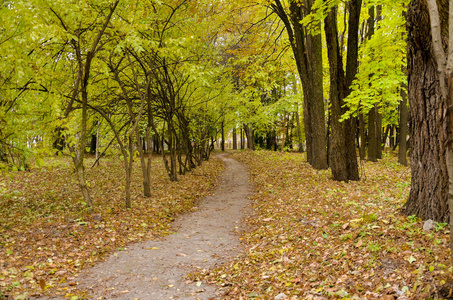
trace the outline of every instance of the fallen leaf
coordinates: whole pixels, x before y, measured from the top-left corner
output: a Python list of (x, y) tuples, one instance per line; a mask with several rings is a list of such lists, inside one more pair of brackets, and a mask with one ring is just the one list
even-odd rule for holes
[(362, 246), (363, 245), (363, 241), (361, 238), (355, 245), (356, 248), (358, 248)]
[(41, 278), (39, 281), (39, 284), (42, 290), (44, 290), (46, 286), (46, 284), (45, 280)]
[(416, 261), (416, 257), (415, 259), (412, 255), (407, 259), (408, 261), (408, 262), (412, 264), (412, 263)]

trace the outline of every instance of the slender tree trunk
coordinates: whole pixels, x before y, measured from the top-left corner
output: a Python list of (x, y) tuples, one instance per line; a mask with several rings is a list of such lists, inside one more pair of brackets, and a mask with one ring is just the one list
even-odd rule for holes
[(136, 129), (137, 149), (139, 152), (139, 154), (141, 166), (143, 181), (143, 188), (144, 196), (146, 197), (150, 197), (151, 195), (151, 189), (150, 180), (147, 163), (146, 164), (145, 154), (143, 148), (142, 140), (139, 134), (138, 129)]
[(407, 144), (408, 124), (407, 126), (408, 120), (407, 95), (405, 89), (401, 89), (400, 113), (399, 132), (398, 136), (399, 140), (398, 159), (399, 163), (405, 166), (407, 165)]
[(129, 156), (128, 158), (126, 153), (125, 156), (125, 161), (124, 159), (126, 174), (126, 208), (131, 208), (131, 179), (132, 175), (133, 159), (133, 144), (132, 139), (128, 134), (128, 140)]
[(285, 147), (286, 130), (286, 113), (284, 113), (283, 118), (283, 131), (281, 145), (281, 152), (283, 152)]
[(90, 155), (94, 155), (96, 154), (97, 144), (96, 146), (97, 140), (97, 136), (96, 134), (92, 134), (91, 137), (90, 148), (90, 152), (89, 150)]
[(364, 115), (361, 113), (359, 116), (359, 129), (360, 147), (359, 151), (360, 159), (363, 160), (364, 160), (366, 155), (366, 143), (367, 145), (366, 139), (366, 135), (365, 124)]
[(297, 103), (296, 115), (297, 125), (298, 143), (298, 151), (300, 152), (304, 152), (303, 144), (302, 140), (302, 136), (300, 124), (299, 107), (299, 103)]
[[(388, 125), (390, 126), (389, 131), (390, 131), (389, 134), (389, 147), (392, 148), (394, 147), (395, 142), (395, 138), (394, 133), (395, 135), (395, 129), (394, 125)], [(385, 141), (383, 142), (385, 143)], [(385, 144), (383, 145), (385, 146)]]
[(88, 207), (92, 207), (93, 205), (86, 183), (85, 175), (84, 160), (86, 144), (87, 119), (88, 99), (86, 89), (86, 85), (84, 89), (82, 86), (82, 127), (80, 132), (80, 136), (78, 141), (78, 145), (74, 147), (70, 147), (71, 151), (73, 155), (73, 161), (75, 166), (78, 182), (79, 187), (81, 191), (85, 201)]
[[(368, 114), (368, 160), (375, 162), (382, 157), (381, 144), (381, 118), (378, 105), (375, 104)], [(369, 17), (367, 20), (367, 24), (368, 30), (366, 36), (368, 40), (374, 35), (375, 29), (375, 7), (371, 6), (369, 9)], [(380, 9), (378, 6), (377, 11), (376, 21), (380, 20)]]
[(382, 133), (382, 128), (383, 130), (382, 123), (382, 115), (377, 109), (376, 118), (377, 118), (376, 123), (376, 127), (378, 131), (377, 138), (378, 147), (377, 148), (377, 159), (382, 159), (382, 155), (383, 149), (385, 146), (386, 140), (385, 138), (383, 142)]
[(224, 121), (222, 121), (221, 124), (221, 151), (224, 152), (225, 150), (225, 141), (224, 126)]
[(96, 139), (96, 144), (95, 155), (96, 163), (99, 167), (99, 161), (100, 159), (99, 154), (100, 156), (100, 152), (99, 150), (101, 146), (100, 143), (100, 128), (101, 122), (99, 121), (97, 122)]
[(243, 149), (244, 149), (244, 132), (242, 127), (241, 126), (240, 133), (240, 148)]
[(233, 150), (237, 150), (237, 132), (236, 128), (233, 128)]
[(381, 128), (377, 126), (379, 125), (378, 118), (378, 113), (375, 105), (368, 113), (368, 160), (376, 162), (378, 158), (379, 149), (381, 146)]
[[(74, 165), (75, 165), (78, 183), (78, 185), (82, 193), (84, 200), (85, 200), (88, 207), (92, 207), (93, 205), (88, 189), (86, 184), (85, 173), (84, 169), (83, 160), (81, 160), (80, 157), (73, 157)], [(75, 156), (78, 156), (79, 154), (76, 151)]]
[(287, 148), (293, 150), (293, 137), (294, 119), (294, 114), (290, 114), (289, 113), (287, 123), (288, 121), (286, 132), (286, 136), (287, 136), (285, 144)]

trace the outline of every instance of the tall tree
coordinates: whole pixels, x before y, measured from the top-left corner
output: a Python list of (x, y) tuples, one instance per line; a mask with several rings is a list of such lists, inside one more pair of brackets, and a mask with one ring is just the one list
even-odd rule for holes
[[(375, 103), (368, 113), (368, 160), (372, 161), (376, 161), (382, 158), (381, 141), (382, 116), (379, 110), (379, 103)], [(376, 7), (376, 18), (375, 15), (375, 7), (371, 6), (369, 9), (369, 17), (367, 23), (368, 30), (367, 35), (367, 39), (370, 40), (373, 36), (375, 32), (375, 23), (380, 21), (381, 17), (381, 6)], [(374, 74), (370, 74), (371, 78)]]
[[(89, 96), (89, 91), (92, 81), (92, 67), (94, 63), (94, 59), (98, 53), (107, 42), (105, 38), (105, 33), (110, 23), (119, 1), (103, 3), (101, 5), (93, 5), (89, 3), (68, 3), (58, 6), (40, 2), (35, 8), (42, 19), (36, 27), (41, 30), (43, 25), (49, 33), (49, 40), (56, 40), (51, 43), (42, 43), (42, 48), (49, 48), (55, 60), (61, 65), (59, 69), (61, 73), (68, 71), (72, 73), (64, 74), (73, 81), (67, 84), (66, 78), (60, 79), (70, 87), (62, 91), (62, 96), (68, 99), (61, 119), (66, 119), (80, 109), (79, 123), (73, 132), (69, 147), (75, 168), (79, 187), (88, 206), (92, 206), (92, 202), (85, 179), (84, 159), (86, 148)], [(83, 20), (78, 15), (81, 10), (86, 10), (87, 14)], [(64, 63), (70, 64), (72, 68), (65, 69)], [(59, 40), (63, 41), (62, 46)]]
[[(447, 122), (446, 116), (451, 117), (451, 103), (446, 101), (451, 101), (451, 71), (453, 55), (452, 35), (453, 31), (451, 19), (453, 15), (453, 6), (444, 0), (438, 2), (434, 1), (414, 0), (409, 5), (407, 14), (408, 46), (408, 95), (410, 111), (411, 171), (412, 180), (409, 198), (405, 205), (405, 212), (410, 215), (416, 215), (424, 219), (432, 219), (442, 223), (448, 220), (448, 209), (450, 205), (450, 214), (453, 210), (448, 201), (453, 182), (451, 148), (451, 136), (452, 124)], [(449, 41), (448, 46), (449, 54), (445, 54), (447, 46), (442, 43), (442, 39)], [(447, 56), (449, 61), (447, 66)], [(447, 151), (447, 141), (449, 146)]]
[(360, 13), (362, 0), (352, 0), (348, 2), (349, 12), (348, 33), (346, 67), (346, 72), (344, 72), (343, 65), (343, 59), (340, 50), (338, 38), (337, 15), (337, 6), (333, 6), (327, 14), (325, 21), (325, 28), (330, 74), (330, 89), (331, 119), (332, 137), (330, 155), (330, 164), (334, 178), (339, 181), (358, 180), (359, 176), (355, 143), (355, 125), (352, 118), (346, 120), (340, 121), (341, 117), (346, 111), (344, 99), (350, 94), (350, 87), (356, 75), (358, 67), (358, 40)]
[(276, 0), (270, 5), (273, 10), (281, 19), (287, 31), (290, 43), (292, 49), (303, 88), (303, 101), (304, 125), (306, 141), (307, 160), (315, 169), (325, 169), (328, 167), (327, 160), (327, 147), (325, 117), (325, 111), (323, 95), (322, 43), (320, 28), (321, 24), (319, 20), (314, 20), (309, 30), (308, 25), (303, 25), (303, 19), (312, 12), (312, 8), (314, 4), (313, 0), (298, 1), (294, 0), (289, 1), (289, 7), (284, 7), (280, 0)]

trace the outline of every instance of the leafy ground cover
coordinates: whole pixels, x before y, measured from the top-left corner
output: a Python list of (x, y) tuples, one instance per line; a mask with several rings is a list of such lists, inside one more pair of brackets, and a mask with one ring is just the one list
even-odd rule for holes
[(203, 278), (229, 288), (225, 299), (272, 299), (283, 292), (290, 299), (323, 299), (327, 298), (348, 299), (424, 299), (440, 297), (439, 290), (451, 274), (448, 230), (445, 224), (437, 224), (431, 232), (423, 231), (423, 222), (414, 217), (406, 217), (400, 213), (400, 209), (408, 195), (410, 184), (410, 169), (398, 165), (395, 158), (387, 157), (377, 163), (367, 162), (362, 163), (362, 181), (348, 183), (332, 181), (330, 171), (316, 171), (303, 161), (303, 156), (295, 153), (253, 152), (244, 151), (233, 156), (249, 166), (252, 180), (256, 187), (256, 192), (252, 198), (254, 202), (254, 213), (248, 219), (249, 230), (242, 237), (246, 250), (231, 263), (215, 270), (192, 274), (197, 278)]
[[(135, 164), (132, 187), (133, 202), (130, 210), (124, 208), (124, 173), (121, 161), (116, 157), (103, 159), (100, 166), (88, 171), (87, 179), (94, 202), (94, 211), (89, 211), (85, 207), (78, 189), (71, 161), (67, 157), (47, 158), (43, 167), (24, 172), (12, 172), (1, 177), (0, 188), (0, 300), (8, 295), (24, 300), (27, 296), (49, 294), (71, 296), (71, 286), (75, 285), (74, 278), (82, 268), (89, 266), (109, 254), (126, 249), (129, 243), (161, 237), (171, 232), (170, 223), (177, 214), (190, 210), (199, 198), (207, 194), (209, 190), (217, 181), (217, 177), (223, 167), (223, 163), (215, 157), (189, 174), (180, 177), (178, 182), (170, 182), (159, 157), (153, 158), (152, 187), (152, 198), (141, 197), (142, 193), (140, 166)], [(86, 165), (94, 162), (89, 158)]]

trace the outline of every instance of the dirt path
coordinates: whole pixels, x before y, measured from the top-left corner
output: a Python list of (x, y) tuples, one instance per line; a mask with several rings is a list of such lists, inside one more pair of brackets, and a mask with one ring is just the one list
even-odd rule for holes
[(248, 182), (248, 171), (244, 165), (222, 154), (218, 156), (225, 162), (226, 168), (213, 195), (203, 198), (195, 211), (182, 216), (175, 222), (176, 234), (168, 236), (163, 241), (149, 241), (132, 245), (123, 251), (111, 256), (104, 262), (86, 270), (77, 280), (79, 288), (87, 290), (97, 299), (157, 299), (218, 299), (222, 293), (216, 287), (205, 283), (188, 281), (184, 275), (197, 268), (209, 268), (228, 260), (236, 255), (239, 250), (239, 241), (235, 231), (239, 229), (244, 210), (249, 201), (247, 197), (251, 191)]

